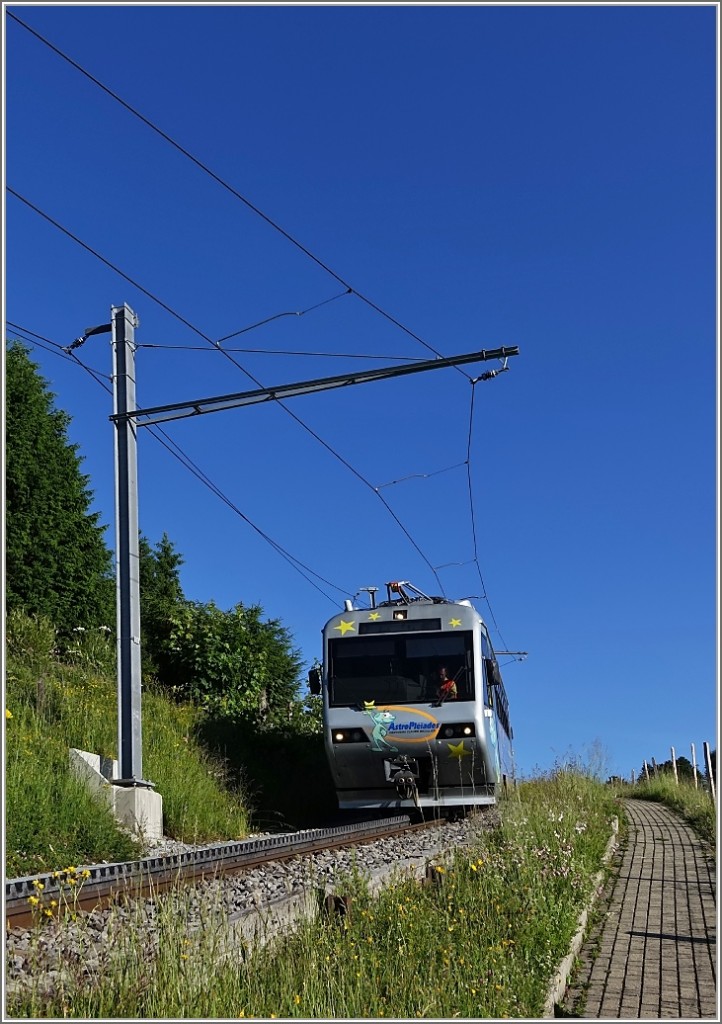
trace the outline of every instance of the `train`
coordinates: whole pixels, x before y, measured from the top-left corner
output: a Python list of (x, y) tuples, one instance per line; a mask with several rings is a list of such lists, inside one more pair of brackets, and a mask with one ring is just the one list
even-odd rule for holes
[(406, 809), (454, 816), (496, 804), (501, 790), (514, 782), (513, 736), (506, 693), (487, 625), (468, 599), (454, 600), (427, 595), (407, 581), (386, 582), (387, 599), (376, 604), (377, 587), (367, 587), (370, 607), (358, 608), (351, 600), (323, 626), (323, 661), (309, 672), (309, 692), (322, 696), (325, 748), (340, 811)]

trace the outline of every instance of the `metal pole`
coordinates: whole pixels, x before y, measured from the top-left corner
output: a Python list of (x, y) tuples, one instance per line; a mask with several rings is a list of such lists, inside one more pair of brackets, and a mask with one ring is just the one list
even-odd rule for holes
[(709, 743), (705, 741), (703, 744), (703, 749), (707, 774), (709, 782), (709, 789), (712, 801), (716, 804), (716, 796), (714, 775), (712, 769), (710, 749)]
[(151, 786), (142, 777), (140, 619), (138, 503), (137, 484), (137, 440), (135, 423), (124, 415), (136, 409), (134, 353), (134, 331), (138, 323), (136, 314), (126, 305), (111, 308), (112, 330), (114, 401), (115, 422), (116, 488), (116, 573), (118, 672), (118, 740), (120, 776), (114, 783), (124, 786)]

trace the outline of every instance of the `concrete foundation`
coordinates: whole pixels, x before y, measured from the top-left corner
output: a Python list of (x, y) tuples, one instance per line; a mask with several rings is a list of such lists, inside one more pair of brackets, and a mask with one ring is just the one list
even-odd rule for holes
[(163, 821), (162, 796), (148, 787), (129, 787), (114, 785), (119, 776), (118, 764), (116, 760), (70, 747), (69, 753), (71, 770), (83, 781), (93, 795), (105, 803), (121, 823), (138, 837), (144, 840), (156, 840), (163, 838)]

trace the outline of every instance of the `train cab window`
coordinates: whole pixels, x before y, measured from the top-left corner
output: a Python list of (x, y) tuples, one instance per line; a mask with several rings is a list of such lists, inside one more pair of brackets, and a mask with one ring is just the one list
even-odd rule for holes
[(470, 631), (438, 633), (424, 635), (382, 636), (374, 635), (330, 640), (328, 647), (329, 672), (329, 697), (331, 706), (347, 706), (373, 701), (377, 704), (418, 703), (437, 699), (439, 682), (438, 669), (442, 664), (456, 678), (460, 699), (474, 699), (472, 635)]

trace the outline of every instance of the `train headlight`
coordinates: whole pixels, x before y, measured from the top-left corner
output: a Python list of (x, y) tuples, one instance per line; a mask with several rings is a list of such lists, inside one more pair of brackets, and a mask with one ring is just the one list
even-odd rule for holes
[(361, 729), (340, 729), (332, 731), (331, 736), (333, 744), (350, 743), (359, 743), (368, 740), (366, 735)]
[(476, 732), (474, 723), (458, 723), (460, 724), (446, 725), (441, 728), (440, 734), (444, 739), (459, 738), (466, 737), (464, 738), (474, 737)]

